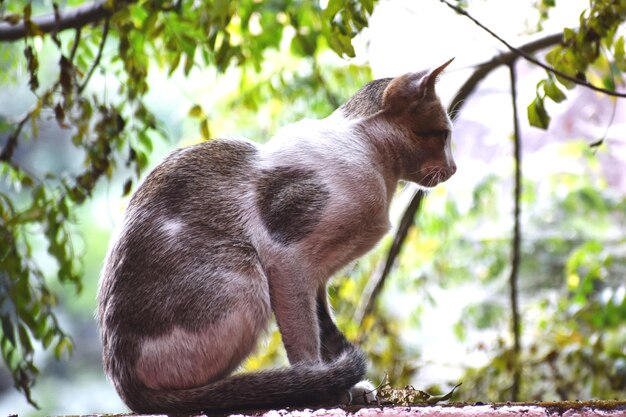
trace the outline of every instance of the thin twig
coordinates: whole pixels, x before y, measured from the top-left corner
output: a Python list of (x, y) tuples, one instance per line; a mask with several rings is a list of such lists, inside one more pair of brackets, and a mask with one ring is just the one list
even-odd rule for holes
[[(509, 65), (515, 61), (519, 56), (517, 53), (510, 51), (499, 53), (490, 60), (477, 65), (476, 69), (466, 81), (459, 89), (456, 95), (451, 102), (448, 111), (451, 117), (455, 119), (467, 97), (473, 93), (480, 82), (495, 69), (503, 65)], [(516, 48), (528, 54), (558, 44), (562, 42), (562, 33), (558, 32), (528, 42)]]
[(503, 44), (510, 50), (530, 62), (541, 67), (550, 72), (560, 77), (576, 84), (610, 96), (626, 98), (626, 93), (611, 91), (594, 85), (585, 81), (569, 75), (550, 66), (538, 60), (521, 49), (513, 46), (505, 40), (472, 16), (465, 10), (451, 3), (447, 0), (439, 0), (458, 13), (463, 15), (469, 19), (486, 32)]
[(518, 303), (518, 290), (519, 268), (521, 257), (521, 226), (520, 222), (521, 206), (522, 171), (521, 170), (522, 161), (521, 148), (521, 138), (517, 100), (517, 83), (514, 63), (509, 65), (510, 72), (511, 94), (513, 113), (513, 120), (514, 132), (513, 136), (514, 150), (514, 167), (515, 171), (514, 186), (514, 227), (512, 243), (512, 252), (511, 269), (509, 281), (510, 288), (511, 318), (511, 331), (513, 338), (513, 380), (511, 392), (511, 401), (518, 401), (522, 379), (521, 376), (520, 355), (521, 351), (521, 321)]
[(13, 156), (15, 150), (17, 146), (19, 137), (23, 128), (26, 123), (32, 117), (32, 112), (28, 112), (19, 122), (13, 132), (9, 137), (0, 154), (0, 161), (10, 162)]
[(401, 250), (410, 228), (413, 224), (415, 215), (419, 209), (426, 193), (420, 188), (414, 195), (404, 212), (397, 229), (391, 246), (387, 254), (385, 261), (382, 265), (368, 281), (367, 285), (361, 298), (361, 302), (354, 315), (355, 320), (361, 328), (365, 317), (373, 311), (376, 300), (384, 285), (385, 281), (391, 270), (395, 261)]
[(75, 33), (74, 40), (68, 61), (73, 64), (74, 59), (81, 39), (82, 27), (79, 27), (75, 29)]
[(78, 89), (78, 94), (81, 94), (86, 87), (93, 73), (98, 66), (102, 56), (103, 51), (109, 32), (109, 28), (110, 18), (107, 17), (104, 24), (102, 37), (96, 57), (87, 75), (84, 80), (82, 85)]

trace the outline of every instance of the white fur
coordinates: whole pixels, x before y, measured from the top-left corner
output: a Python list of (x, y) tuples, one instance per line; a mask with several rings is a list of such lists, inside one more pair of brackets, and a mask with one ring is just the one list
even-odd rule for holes
[(178, 234), (182, 233), (185, 225), (185, 224), (178, 219), (164, 219), (161, 224), (160, 227), (161, 232), (164, 234), (166, 239), (171, 240), (175, 240)]
[(266, 303), (265, 314), (258, 314), (257, 309), (238, 309), (219, 322), (208, 325), (200, 332), (192, 332), (177, 327), (167, 334), (147, 340), (142, 343), (140, 356), (136, 366), (137, 376), (149, 387), (155, 389), (182, 389), (201, 385), (227, 376), (252, 352), (262, 329), (266, 327), (269, 319), (269, 302)]

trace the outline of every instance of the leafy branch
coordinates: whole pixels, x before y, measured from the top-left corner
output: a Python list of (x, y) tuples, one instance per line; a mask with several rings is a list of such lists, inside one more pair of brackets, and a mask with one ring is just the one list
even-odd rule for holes
[[(468, 98), (476, 89), (480, 82), (496, 69), (504, 65), (511, 67), (517, 59), (521, 57), (545, 69), (556, 76), (562, 83), (571, 82), (565, 86), (580, 85), (610, 96), (619, 97), (626, 97), (626, 93), (618, 92), (590, 84), (581, 75), (573, 76), (540, 61), (531, 55), (536, 52), (557, 45), (557, 51), (570, 44), (576, 46), (573, 41), (575, 37), (572, 30), (566, 30), (565, 34), (559, 33), (550, 34), (517, 47), (512, 45), (472, 16), (464, 9), (445, 0), (439, 0), (454, 11), (465, 16), (506, 46), (509, 50), (495, 56), (490, 60), (477, 65), (475, 70), (459, 89), (452, 100), (448, 108), (449, 115), (455, 119)], [(361, 306), (357, 309), (358, 313), (356, 317), (362, 320), (365, 316), (365, 311), (370, 312), (375, 304), (375, 300), (383, 286), (391, 269), (388, 265), (393, 265), (401, 250), (403, 240), (413, 223), (405, 220), (414, 218), (418, 211), (420, 206), (416, 201), (422, 199), (422, 195), (415, 195), (403, 213), (401, 222), (394, 235), (394, 243), (400, 241), (400, 245), (393, 245), (388, 251), (380, 273), (373, 276), (374, 284), (369, 285), (377, 291), (367, 292)], [(543, 106), (543, 96), (539, 96), (528, 108), (529, 121), (534, 126), (545, 128), (549, 122), (549, 117)], [(558, 102), (565, 98), (551, 78), (540, 83), (549, 97)], [(626, 64), (624, 56), (624, 41), (621, 37), (615, 43), (615, 55), (616, 65), (626, 71)], [(611, 27), (616, 27), (622, 21), (626, 20), (626, 11), (616, 12), (612, 9), (603, 14), (613, 13), (610, 22), (611, 26), (604, 31), (605, 36), (612, 36)], [(586, 34), (593, 33), (598, 41), (599, 35), (586, 27), (595, 26), (581, 19), (581, 32)], [(587, 53), (588, 63), (578, 63), (578, 69), (583, 70), (589, 65), (594, 55)], [(557, 55), (553, 49), (547, 56)], [(594, 16), (601, 15), (603, 11), (595, 12)], [(555, 63), (557, 58), (551, 58)]]
[[(84, 90), (89, 82), (96, 68), (99, 66), (102, 56), (103, 49), (108, 37), (110, 24), (110, 19), (111, 18), (107, 17), (104, 24), (103, 31), (102, 39), (101, 39), (96, 57), (93, 62), (91, 67), (84, 79), (83, 82), (77, 89), (78, 94), (81, 94)], [(77, 37), (80, 33), (80, 31), (77, 31)]]
[(45, 15), (32, 18), (25, 14), (22, 18), (16, 17), (5, 18), (5, 22), (0, 22), (0, 42), (11, 42), (31, 36), (36, 35), (42, 36), (49, 33), (58, 33), (67, 29), (79, 29), (87, 25), (93, 24), (111, 15), (113, 11), (109, 5), (117, 3), (104, 0), (96, 0), (96, 1), (84, 4), (62, 11), (58, 11)]
[(540, 61), (525, 51), (524, 49), (515, 47), (501, 37), (462, 8), (449, 2), (448, 0), (439, 0), (443, 3), (458, 13), (466, 17), (497, 40), (506, 46), (509, 50), (515, 54), (557, 76), (561, 79), (583, 87), (588, 88), (606, 95), (623, 98), (626, 98), (626, 92), (619, 92), (596, 86), (588, 82), (581, 76), (573, 76)]

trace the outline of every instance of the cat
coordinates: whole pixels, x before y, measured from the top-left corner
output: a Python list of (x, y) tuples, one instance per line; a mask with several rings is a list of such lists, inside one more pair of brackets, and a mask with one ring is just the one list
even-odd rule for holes
[[(390, 228), (388, 209), (399, 180), (415, 182), (423, 187), (432, 187), (450, 178), (456, 170), (450, 148), (452, 124), (435, 91), (435, 81), (451, 60), (437, 68), (369, 82), (326, 119), (301, 121), (283, 128), (264, 146), (242, 139), (217, 139), (174, 151), (149, 174), (131, 198), (119, 235), (112, 239), (100, 279), (97, 314), (102, 342), (105, 372), (126, 404), (137, 413), (207, 412), (291, 406), (324, 406), (372, 400), (375, 390), (364, 378), (367, 363), (361, 350), (347, 340), (334, 323), (325, 288), (331, 275), (372, 248)], [(291, 366), (272, 370), (230, 375), (252, 351), (274, 313)]]

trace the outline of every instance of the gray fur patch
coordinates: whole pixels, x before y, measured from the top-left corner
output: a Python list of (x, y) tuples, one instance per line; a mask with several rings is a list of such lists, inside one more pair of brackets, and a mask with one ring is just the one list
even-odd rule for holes
[[(131, 199), (125, 227), (106, 260), (99, 293), (99, 320), (105, 345), (105, 367), (118, 378), (121, 371), (113, 371), (111, 367), (131, 366), (137, 354), (136, 343), (147, 337), (154, 337), (168, 333), (175, 326), (192, 331), (219, 320), (228, 313), (236, 298), (224, 283), (228, 273), (249, 274), (246, 270), (257, 261), (256, 250), (248, 243), (248, 238), (241, 220), (241, 203), (238, 199), (238, 192), (248, 180), (252, 162), (257, 154), (256, 148), (247, 142), (228, 140), (215, 140), (174, 152), (152, 171)], [(168, 224), (170, 232), (181, 231), (167, 235)]]
[(292, 167), (278, 167), (273, 169), (264, 171), (257, 184), (257, 206), (260, 212), (262, 221), (273, 239), (278, 243), (287, 244), (298, 242), (311, 233), (319, 222), (330, 195), (325, 185), (317, 177), (313, 171)]
[(382, 109), (382, 100), (385, 89), (392, 80), (392, 78), (384, 78), (369, 82), (354, 94), (351, 99), (342, 106), (341, 109), (346, 117), (351, 118), (364, 117), (374, 114)]

